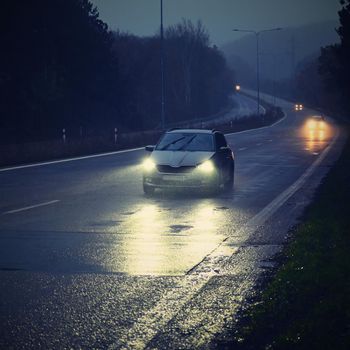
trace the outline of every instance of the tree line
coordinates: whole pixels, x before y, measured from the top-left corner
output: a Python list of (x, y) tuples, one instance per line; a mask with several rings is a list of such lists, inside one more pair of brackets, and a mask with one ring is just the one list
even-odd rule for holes
[(314, 107), (344, 118), (350, 119), (350, 0), (343, 0), (339, 2), (342, 6), (338, 13), (340, 26), (334, 30), (339, 34), (340, 42), (329, 46), (323, 47), (318, 51), (298, 63), (294, 78), (275, 81), (266, 79), (261, 82), (261, 89), (267, 92), (290, 100), (304, 103)]
[[(97, 133), (117, 127), (121, 130), (139, 130), (159, 128), (161, 111), (160, 38), (159, 34), (149, 37), (139, 37), (118, 31), (112, 32), (100, 18), (98, 11), (89, 0), (11, 0), (0, 4), (0, 39), (2, 50), (0, 57), (0, 125), (2, 142), (18, 142), (56, 137), (63, 128), (71, 132)], [(187, 20), (164, 29), (165, 87), (165, 113), (167, 122), (171, 122), (207, 116), (218, 111), (227, 105), (234, 78), (221, 52), (210, 44), (208, 32), (200, 21), (195, 24)]]
[(319, 71), (322, 77), (323, 85), (329, 100), (333, 106), (333, 110), (347, 117), (350, 121), (350, 0), (341, 0), (342, 9), (338, 12), (340, 25), (338, 29), (336, 30), (340, 39), (340, 43), (322, 48), (321, 54), (318, 60), (319, 67)]
[(296, 97), (312, 105), (334, 113), (350, 120), (350, 0), (341, 0), (342, 9), (338, 12), (340, 25), (336, 30), (340, 39), (340, 43), (327, 46), (322, 48), (319, 54), (300, 65), (297, 75), (296, 82)]

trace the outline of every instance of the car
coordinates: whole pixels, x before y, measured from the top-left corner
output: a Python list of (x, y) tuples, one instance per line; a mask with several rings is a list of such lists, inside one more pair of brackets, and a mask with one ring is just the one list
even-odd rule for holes
[(310, 117), (307, 122), (307, 125), (310, 130), (324, 130), (324, 129), (326, 125), (324, 116), (318, 115), (314, 115)]
[(163, 134), (156, 146), (146, 146), (145, 150), (152, 153), (143, 161), (143, 188), (145, 195), (153, 194), (156, 188), (192, 188), (207, 189), (217, 191), (221, 189), (232, 189), (234, 181), (234, 155), (232, 151), (228, 146), (224, 134), (216, 130), (192, 129), (171, 129)]
[(302, 111), (303, 109), (303, 105), (301, 104), (295, 104), (295, 111)]

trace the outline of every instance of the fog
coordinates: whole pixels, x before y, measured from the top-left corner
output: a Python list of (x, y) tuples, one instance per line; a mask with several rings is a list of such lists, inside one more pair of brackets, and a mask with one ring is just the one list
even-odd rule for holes
[[(257, 30), (273, 27), (281, 27), (300, 26), (316, 22), (337, 19), (337, 12), (340, 8), (338, 0), (263, 0), (234, 1), (230, 0), (164, 0), (164, 25), (170, 25), (179, 22), (183, 17), (193, 21), (202, 20), (209, 31), (212, 43), (220, 46), (233, 39), (232, 27), (238, 27)], [(142, 36), (153, 35), (159, 26), (160, 6), (160, 0), (93, 0), (92, 2), (97, 6), (101, 17), (112, 29), (118, 29)]]

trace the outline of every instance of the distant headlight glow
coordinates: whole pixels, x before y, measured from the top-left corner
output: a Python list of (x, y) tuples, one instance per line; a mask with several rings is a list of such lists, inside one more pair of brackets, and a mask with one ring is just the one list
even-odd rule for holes
[(307, 125), (309, 125), (307, 126), (311, 129), (314, 129), (316, 126), (316, 121), (312, 120), (309, 120)]
[(154, 170), (156, 166), (155, 162), (148, 158), (144, 160), (142, 164), (144, 170), (148, 172), (152, 171)]
[(215, 169), (213, 164), (212, 161), (208, 160), (197, 166), (197, 167), (199, 170), (205, 173), (210, 173), (214, 171), (214, 169)]

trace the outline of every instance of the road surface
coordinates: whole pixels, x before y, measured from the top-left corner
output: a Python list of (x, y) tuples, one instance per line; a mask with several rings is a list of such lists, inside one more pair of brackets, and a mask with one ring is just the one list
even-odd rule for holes
[[(209, 127), (214, 123), (223, 123), (241, 119), (252, 115), (256, 114), (257, 110), (257, 104), (255, 99), (240, 93), (237, 93), (231, 96), (234, 106), (227, 112), (218, 116), (214, 116), (203, 118), (199, 118), (193, 119), (188, 122), (184, 122), (170, 123), (170, 127), (180, 127), (203, 128)], [(266, 110), (261, 104), (260, 107), (260, 113), (265, 114)], [(253, 96), (256, 95), (250, 90), (243, 90), (247, 93)]]
[(287, 231), (311, 199), (313, 191), (339, 153), (343, 140), (342, 132), (329, 120), (325, 132), (312, 132), (304, 127), (305, 121), (312, 111), (293, 112), (293, 105), (279, 100), (287, 116), (274, 126), (226, 136), (237, 157), (234, 191), (214, 196), (185, 191), (179, 193), (161, 192), (150, 198), (142, 193), (140, 164), (146, 153), (143, 149), (27, 167), (0, 170), (0, 348), (33, 349), (64, 348), (141, 349), (192, 349), (207, 348), (233, 325), (238, 311), (253, 294), (258, 280), (273, 264), (273, 256), (282, 249)]

